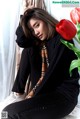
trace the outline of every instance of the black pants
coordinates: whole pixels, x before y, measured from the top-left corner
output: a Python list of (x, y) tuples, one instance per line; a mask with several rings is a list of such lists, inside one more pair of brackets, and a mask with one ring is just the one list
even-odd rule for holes
[(8, 119), (61, 119), (65, 116), (69, 114), (74, 108), (76, 104), (74, 103), (73, 103), (66, 98), (62, 95), (59, 93), (54, 93), (54, 96), (50, 95), (49, 94), (47, 98), (47, 95), (43, 96), (37, 96), (30, 99), (28, 99), (18, 102), (8, 105), (10, 106), (5, 107), (3, 111), (7, 111), (8, 113)]

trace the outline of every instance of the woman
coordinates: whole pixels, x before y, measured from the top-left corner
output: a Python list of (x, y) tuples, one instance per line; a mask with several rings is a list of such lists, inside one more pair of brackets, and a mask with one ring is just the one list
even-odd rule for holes
[[(27, 56), (26, 48), (32, 46), (33, 42), (33, 40), (31, 39), (28, 40), (25, 36), (25, 35), (22, 28), (21, 24), (19, 22), (19, 26), (17, 27), (16, 34), (17, 37), (16, 42), (18, 44), (16, 48), (17, 55), (16, 59), (17, 58), (16, 62), (18, 63), (16, 63), (17, 65), (16, 69), (17, 75), (15, 79), (15, 82), (13, 86), (12, 91), (8, 97), (0, 104), (0, 112), (1, 114), (1, 110), (6, 106), (12, 103), (23, 100), (25, 98), (26, 94), (29, 90), (28, 86), (29, 88), (30, 86), (30, 80), (29, 83), (27, 79), (26, 79), (28, 84), (27, 85), (25, 88), (26, 82), (25, 83), (24, 88), (26, 89), (26, 93), (21, 93), (20, 91), (16, 90), (16, 93), (15, 91), (16, 87), (18, 89), (18, 86), (16, 86), (15, 90), (14, 88), (16, 81), (19, 82), (20, 82), (20, 80), (24, 77), (25, 71), (23, 73), (22, 68), (24, 67), (24, 63), (26, 60), (26, 54)], [(20, 13), (21, 14), (20, 17), (20, 22), (24, 13), (26, 11), (24, 10), (30, 9), (28, 8), (38, 7), (42, 9), (46, 10), (46, 8), (44, 0), (23, 0), (22, 3), (22, 7)], [(21, 52), (20, 47), (23, 48), (24, 48), (22, 52), (21, 59), (21, 63), (20, 60), (20, 56)], [(20, 68), (19, 66), (20, 63)], [(19, 87), (20, 89), (20, 84)]]
[[(30, 8), (30, 9), (35, 7), (40, 8), (46, 10), (47, 10), (45, 3), (45, 1), (43, 0), (24, 0), (23, 3), (22, 12), (21, 13), (22, 15), (20, 15), (20, 21), (19, 25), (16, 30), (16, 35), (17, 37), (16, 42), (18, 47), (19, 45), (18, 50), (21, 46), (22, 49), (23, 47), (23, 50), (21, 54), (21, 61), (20, 60), (20, 56), (18, 56), (17, 61), (18, 67), (16, 68), (20, 70), (17, 71), (17, 75), (15, 81), (16, 83), (16, 81), (21, 79), (25, 73), (26, 72), (23, 72), (21, 71), (23, 66), (25, 65), (22, 63), (26, 61), (26, 48), (29, 47), (33, 46), (34, 42), (33, 43), (33, 39), (36, 40), (32, 37), (33, 38), (26, 38), (26, 37), (23, 31), (22, 27), (20, 23), (21, 23), (21, 20), (23, 15), (26, 10)], [(13, 97), (18, 96), (19, 96), (20, 99), (19, 100), (25, 99), (24, 98), (26, 94), (24, 93), (25, 94), (21, 93), (17, 92), (19, 91), (15, 92), (14, 84), (15, 85), (14, 83), (12, 90), (12, 96), (10, 97), (14, 96)], [(27, 93), (28, 93), (30, 85), (30, 81), (28, 81), (27, 84), (26, 88), (24, 85), (25, 91)], [(21, 65), (19, 69), (19, 63)], [(20, 54), (19, 51), (18, 52), (18, 54)], [(17, 98), (17, 100), (14, 101), (17, 101), (18, 99), (18, 97)], [(26, 85), (26, 82), (25, 83)]]
[(17, 102), (6, 107), (3, 111), (7, 111), (8, 113), (8, 119), (61, 119), (72, 111), (76, 105), (79, 92), (79, 86), (78, 82), (79, 76), (77, 69), (75, 68), (72, 73), (72, 75), (70, 78), (69, 71), (69, 67), (72, 60), (76, 58), (75, 54), (60, 42), (61, 36), (57, 33), (55, 29), (55, 26), (58, 22), (45, 11), (41, 9), (37, 8), (32, 8), (34, 9), (28, 9), (24, 14), (21, 22), (23, 30), (25, 34), (26, 38), (33, 38), (33, 45), (32, 45), (25, 49), (26, 51), (26, 62), (24, 62), (24, 65), (21, 71), (26, 73), (20, 81), (18, 80), (16, 81), (14, 86), (14, 90), (19, 92), (22, 93), (24, 92), (24, 87), (26, 80), (27, 77), (29, 76), (31, 83), (31, 89), (27, 96), (25, 100), (18, 102)]

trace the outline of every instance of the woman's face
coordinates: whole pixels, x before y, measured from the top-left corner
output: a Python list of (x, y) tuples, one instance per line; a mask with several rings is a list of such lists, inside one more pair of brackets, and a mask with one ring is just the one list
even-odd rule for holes
[(46, 24), (44, 24), (46, 23), (41, 20), (35, 19), (36, 18), (31, 18), (29, 22), (29, 25), (32, 32), (34, 36), (43, 41), (43, 40), (47, 39), (48, 33), (48, 28)]

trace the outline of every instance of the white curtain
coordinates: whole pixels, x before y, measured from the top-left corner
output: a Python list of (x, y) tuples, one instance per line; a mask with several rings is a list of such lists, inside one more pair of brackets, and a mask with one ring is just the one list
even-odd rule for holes
[(4, 100), (10, 93), (14, 82), (15, 74), (15, 64), (16, 48), (16, 41), (15, 43), (16, 37), (15, 32), (19, 22), (20, 13), (20, 9), (22, 2), (22, 0), (0, 0), (0, 101)]

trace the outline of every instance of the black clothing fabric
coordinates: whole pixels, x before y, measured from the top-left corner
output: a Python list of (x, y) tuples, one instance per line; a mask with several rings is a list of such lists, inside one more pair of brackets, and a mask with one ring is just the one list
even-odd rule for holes
[(34, 45), (34, 41), (35, 39), (34, 38), (28, 39), (26, 39), (26, 36), (25, 36), (22, 28), (20, 24), (17, 28), (16, 33), (17, 37), (18, 36), (16, 40), (16, 42), (20, 47), (25, 48), (30, 47)]
[(27, 99), (23, 101), (18, 102), (11, 104), (4, 109), (3, 111), (7, 111), (8, 113), (8, 119), (61, 119), (65, 116), (69, 114), (74, 108), (76, 104), (77, 103), (74, 103), (65, 98), (64, 96), (56, 92), (55, 92), (53, 97), (53, 94), (38, 96), (34, 97), (30, 99)]
[[(60, 119), (70, 113), (74, 108), (77, 103), (77, 100), (79, 92), (79, 84), (78, 82), (79, 76), (77, 68), (76, 68), (72, 71), (72, 75), (70, 78), (69, 70), (70, 64), (72, 60), (76, 59), (76, 57), (73, 51), (70, 50), (60, 42), (61, 37), (57, 32), (54, 37), (52, 39), (46, 40), (46, 45), (48, 53), (49, 65), (49, 66), (46, 72), (43, 80), (39, 87), (36, 90), (34, 97), (30, 98), (32, 99), (27, 99), (23, 101), (12, 104), (8, 106), (4, 109), (4, 111), (8, 111), (9, 115), (9, 119)], [(28, 42), (27, 42), (27, 48), (24, 49), (22, 53), (22, 56), (19, 69), (12, 91), (22, 93), (24, 93), (25, 84), (28, 77), (29, 75), (32, 85), (31, 84), (32, 87), (30, 88), (33, 88), (37, 82), (41, 74), (41, 62), (40, 47), (37, 45), (31, 45), (29, 43), (29, 47), (28, 47)]]

